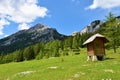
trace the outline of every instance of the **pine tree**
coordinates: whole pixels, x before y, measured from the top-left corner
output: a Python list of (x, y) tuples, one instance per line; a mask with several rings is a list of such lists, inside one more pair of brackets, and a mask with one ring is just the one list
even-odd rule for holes
[(50, 56), (54, 57), (58, 57), (60, 54), (59, 55), (60, 42), (59, 40), (55, 40), (51, 42), (49, 42), (46, 46), (46, 50), (48, 50), (46, 53), (46, 55), (50, 57)]
[(73, 43), (72, 48), (77, 49), (79, 48), (82, 43), (81, 42), (81, 36), (78, 32), (74, 37), (73, 39)]
[(25, 61), (26, 60), (30, 60), (35, 58), (34, 52), (32, 47), (31, 46), (26, 48), (25, 49), (23, 54), (24, 54)]
[(18, 63), (19, 62), (20, 62), (24, 60), (23, 55), (23, 50), (18, 50), (17, 53), (17, 57), (16, 55), (17, 59), (16, 57)]
[(72, 44), (73, 38), (74, 37), (70, 36), (63, 41), (64, 47), (64, 48), (68, 48), (72, 49), (72, 46), (73, 42)]
[(40, 53), (40, 44), (39, 43), (35, 45), (34, 44), (33, 48), (35, 56), (38, 55), (39, 51)]
[(120, 20), (118, 19), (115, 18), (117, 17), (113, 16), (115, 15), (110, 12), (108, 16), (106, 17), (106, 21), (105, 25), (106, 27), (105, 32), (105, 36), (106, 34), (109, 38), (111, 44), (109, 45), (113, 45), (112, 46), (114, 50), (114, 53), (116, 53), (117, 42), (119, 34), (118, 35), (119, 32), (118, 30), (119, 28), (120, 23), (119, 25)]
[(36, 57), (37, 60), (42, 59), (44, 56), (44, 51), (41, 49), (39, 53)]

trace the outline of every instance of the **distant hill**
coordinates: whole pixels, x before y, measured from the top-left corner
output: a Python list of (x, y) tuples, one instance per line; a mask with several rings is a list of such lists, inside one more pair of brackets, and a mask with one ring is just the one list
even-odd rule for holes
[(43, 42), (46, 43), (57, 39), (60, 40), (64, 39), (65, 35), (63, 35), (57, 32), (57, 30), (53, 28), (50, 28), (44, 25), (39, 23), (27, 30), (22, 30), (15, 33), (7, 37), (0, 40), (0, 50), (1, 54), (3, 50), (3, 52), (10, 52), (14, 51), (18, 49), (24, 48), (28, 46), (32, 45), (39, 42)]

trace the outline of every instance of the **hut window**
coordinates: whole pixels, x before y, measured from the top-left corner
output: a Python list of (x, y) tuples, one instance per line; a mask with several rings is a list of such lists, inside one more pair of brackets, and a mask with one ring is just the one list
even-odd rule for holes
[(96, 48), (100, 48), (100, 44), (96, 44)]

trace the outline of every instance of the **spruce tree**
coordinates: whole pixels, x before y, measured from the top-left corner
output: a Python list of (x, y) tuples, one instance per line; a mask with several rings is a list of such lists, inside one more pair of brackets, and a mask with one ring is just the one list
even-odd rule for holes
[(35, 58), (34, 52), (32, 47), (30, 47), (32, 46), (28, 47), (25, 49), (23, 54), (24, 54), (25, 61), (26, 60), (30, 60)]
[(117, 30), (119, 23), (118, 25), (119, 21), (115, 18), (114, 14), (112, 14), (111, 11), (107, 17), (106, 15), (106, 28), (107, 28), (105, 32), (105, 34), (109, 37), (110, 41), (111, 44), (114, 50), (114, 53), (116, 53), (116, 48), (117, 44), (118, 34)]

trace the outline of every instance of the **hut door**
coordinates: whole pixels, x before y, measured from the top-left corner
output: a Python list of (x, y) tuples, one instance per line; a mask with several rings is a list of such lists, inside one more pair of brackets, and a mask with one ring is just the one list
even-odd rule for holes
[(102, 49), (102, 45), (100, 44), (96, 44), (95, 53), (97, 57), (98, 60), (103, 60), (103, 56), (104, 54)]
[(95, 49), (95, 53), (96, 55), (100, 55), (101, 53), (101, 45), (100, 44), (96, 44)]

